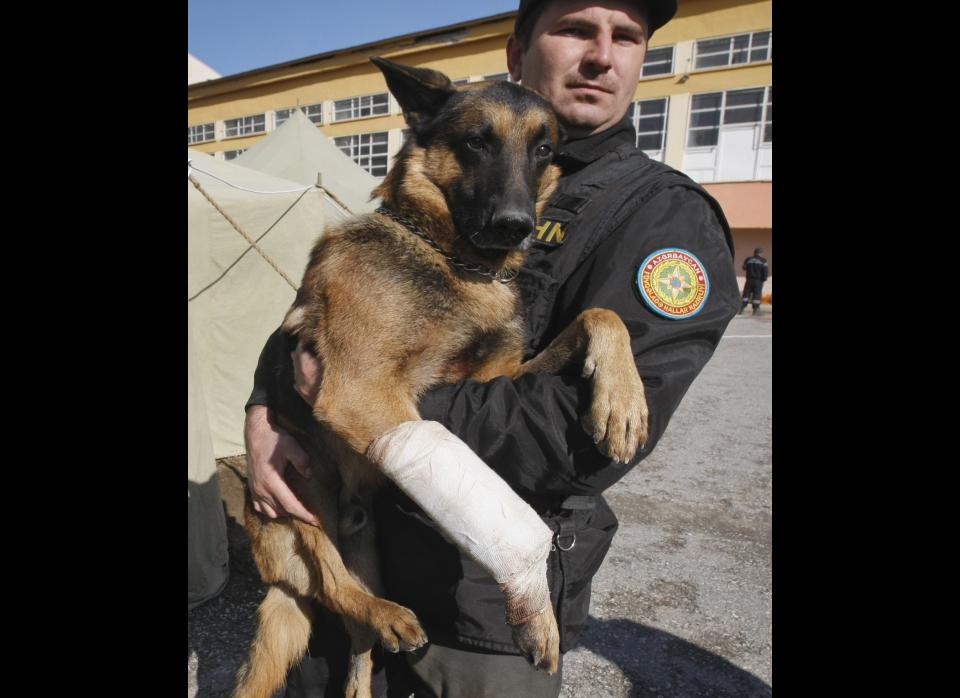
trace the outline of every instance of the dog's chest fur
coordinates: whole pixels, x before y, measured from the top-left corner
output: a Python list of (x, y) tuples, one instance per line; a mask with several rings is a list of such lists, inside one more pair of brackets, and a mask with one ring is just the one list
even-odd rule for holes
[(365, 216), (332, 231), (316, 245), (304, 282), (304, 291), (295, 303), (306, 310), (305, 324), (310, 329), (329, 325), (335, 317), (345, 332), (352, 334), (355, 328), (366, 327), (368, 340), (376, 346), (382, 361), (396, 364), (396, 377), (406, 382), (415, 394), (434, 385), (453, 382), (472, 376), (488, 376), (492, 365), (518, 368), (521, 359), (523, 324), (519, 312), (519, 300), (515, 282), (504, 284), (481, 276), (456, 271), (445, 258), (402, 227)]

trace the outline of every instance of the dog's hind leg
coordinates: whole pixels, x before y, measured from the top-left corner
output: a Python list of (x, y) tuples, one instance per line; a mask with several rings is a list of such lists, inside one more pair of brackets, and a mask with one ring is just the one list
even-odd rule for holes
[(319, 586), (315, 595), (321, 603), (344, 619), (372, 629), (376, 636), (388, 649), (398, 646), (403, 649), (415, 649), (426, 642), (426, 636), (412, 611), (395, 603), (373, 595), (353, 577), (345, 565), (340, 553), (322, 530), (293, 518), (292, 523), (299, 533), (303, 548), (302, 554), (314, 563), (319, 574)]
[[(344, 488), (340, 503), (339, 544), (345, 563), (353, 576), (371, 593), (379, 597), (383, 592), (382, 578), (380, 574), (371, 488), (354, 484), (349, 487), (353, 494), (348, 494), (348, 489)], [(349, 663), (344, 691), (346, 698), (366, 698), (370, 696), (373, 664), (372, 650), (378, 638), (369, 625), (362, 625), (345, 618), (345, 626), (351, 640)], [(423, 635), (411, 632), (396, 632), (393, 637), (382, 637), (381, 642), (388, 651), (412, 650), (421, 645), (426, 639)], [(349, 470), (345, 477), (346, 482), (358, 474), (365, 465), (360, 465)], [(398, 629), (410, 631), (414, 628)]]
[(233, 698), (270, 698), (285, 684), (287, 672), (306, 652), (311, 631), (311, 614), (308, 600), (296, 597), (283, 587), (274, 585), (270, 587), (258, 611), (259, 620), (255, 638), (251, 646), (249, 658), (239, 670)]

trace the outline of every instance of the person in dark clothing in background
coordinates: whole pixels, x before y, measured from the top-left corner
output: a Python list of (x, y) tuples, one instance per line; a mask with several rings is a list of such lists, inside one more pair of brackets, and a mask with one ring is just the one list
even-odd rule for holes
[[(650, 409), (649, 441), (627, 466), (604, 458), (578, 421), (590, 405), (589, 380), (578, 375), (526, 375), (515, 381), (504, 377), (484, 383), (468, 380), (431, 389), (417, 406), (422, 418), (438, 421), (463, 440), (540, 514), (556, 535), (548, 562), (550, 589), (561, 635), (561, 653), (574, 648), (587, 620), (591, 582), (611, 544), (618, 522), (601, 494), (654, 449), (686, 391), (712, 355), (737, 308), (739, 299), (730, 230), (718, 203), (690, 178), (636, 149), (636, 131), (626, 115), (638, 81), (650, 35), (676, 14), (676, 0), (522, 0), (506, 52), (511, 78), (540, 92), (556, 108), (568, 136), (554, 160), (562, 169), (561, 181), (531, 236), (531, 250), (517, 279), (526, 321), (525, 360), (539, 352), (584, 309), (601, 306), (616, 311), (625, 322)], [(516, 651), (504, 620), (504, 600), (494, 580), (439, 535), (425, 515), (395, 487), (384, 488), (376, 513), (386, 596), (416, 612), (431, 642), (419, 651), (389, 658), (390, 696), (558, 696), (563, 668), (552, 677), (537, 671)], [(249, 485), (254, 508), (270, 517), (289, 515), (315, 521), (282, 480), (288, 463), (305, 472), (309, 459), (296, 441), (273, 424), (269, 405), (291, 394), (310, 400), (319, 387), (319, 368), (312, 356), (279, 330), (270, 338), (261, 357), (245, 422)], [(324, 696), (323, 678), (309, 680), (292, 669), (291, 680), (301, 695)]]
[(742, 295), (742, 303), (739, 313), (743, 312), (749, 302), (753, 304), (753, 316), (759, 315), (763, 286), (768, 277), (768, 262), (762, 255), (764, 249), (759, 247), (754, 250), (754, 254), (743, 262), (742, 269), (747, 273)]

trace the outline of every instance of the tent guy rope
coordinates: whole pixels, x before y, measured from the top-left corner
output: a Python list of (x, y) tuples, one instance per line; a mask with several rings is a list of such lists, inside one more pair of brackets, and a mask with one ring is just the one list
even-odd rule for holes
[[(216, 202), (202, 186), (192, 173), (192, 166), (188, 160), (188, 179), (194, 186), (210, 203), (231, 225), (264, 259), (292, 288), (296, 292), (298, 287), (277, 265), (260, 247)], [(300, 193), (304, 193), (314, 187), (310, 187)], [(302, 190), (293, 190), (298, 192)], [(202, 172), (199, 168), (197, 171)]]

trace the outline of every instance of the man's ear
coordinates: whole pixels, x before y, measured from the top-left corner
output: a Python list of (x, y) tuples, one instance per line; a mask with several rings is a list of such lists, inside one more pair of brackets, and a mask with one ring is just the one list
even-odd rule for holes
[(447, 100), (456, 90), (448, 77), (440, 72), (430, 69), (405, 66), (377, 56), (371, 56), (370, 60), (384, 73), (388, 87), (402, 108), (405, 119), (410, 126), (415, 129), (426, 119), (436, 114)]
[(520, 42), (513, 33), (508, 37), (506, 49), (508, 69), (512, 80), (519, 83), (522, 79), (522, 67), (523, 49)]

